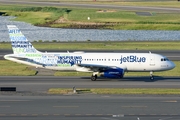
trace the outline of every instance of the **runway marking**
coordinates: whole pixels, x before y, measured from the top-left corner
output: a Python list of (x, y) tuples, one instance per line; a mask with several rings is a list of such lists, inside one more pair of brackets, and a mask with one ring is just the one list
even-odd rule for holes
[(170, 100), (168, 101), (161, 101), (164, 102), (169, 102), (174, 103), (178, 101), (174, 100)]
[(124, 114), (119, 114), (117, 115), (112, 115), (112, 117), (124, 117)]
[(80, 106), (78, 106), (52, 106), (55, 108), (76, 108)]
[(147, 106), (123, 106), (121, 107), (128, 108), (147, 108)]

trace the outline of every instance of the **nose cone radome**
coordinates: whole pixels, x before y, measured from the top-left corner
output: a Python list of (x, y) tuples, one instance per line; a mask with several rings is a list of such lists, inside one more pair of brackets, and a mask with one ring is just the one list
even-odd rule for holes
[(170, 61), (169, 64), (169, 69), (171, 69), (175, 68), (175, 64), (174, 63)]

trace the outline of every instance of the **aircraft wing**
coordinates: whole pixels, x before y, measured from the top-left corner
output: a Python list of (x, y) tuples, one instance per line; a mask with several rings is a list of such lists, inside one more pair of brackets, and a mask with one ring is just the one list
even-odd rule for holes
[[(91, 64), (77, 64), (78, 67), (82, 67), (87, 68), (91, 71), (96, 72), (100, 72), (110, 69), (117, 69), (120, 67), (114, 66), (103, 65)], [(123, 68), (122, 67), (122, 69), (123, 69)]]

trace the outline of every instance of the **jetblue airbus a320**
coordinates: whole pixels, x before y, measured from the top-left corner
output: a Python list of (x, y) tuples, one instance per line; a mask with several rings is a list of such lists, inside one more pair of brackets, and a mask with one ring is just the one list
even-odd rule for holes
[(94, 81), (96, 80), (98, 75), (100, 75), (109, 78), (123, 78), (125, 72), (150, 72), (150, 79), (154, 79), (153, 74), (153, 72), (160, 71), (164, 71), (173, 69), (176, 65), (166, 57), (162, 55), (151, 53), (152, 52), (146, 53), (93, 53), (75, 52), (69, 53), (71, 52), (55, 52), (49, 53), (47, 52), (43, 53), (35, 49), (32, 45), (15, 25), (8, 25), (9, 34), (10, 38), (12, 44), (13, 54), (9, 54), (4, 56), (5, 59), (13, 61), (19, 63), (28, 65), (33, 66), (37, 68), (42, 68), (54, 70), (69, 71), (92, 72), (91, 80)]

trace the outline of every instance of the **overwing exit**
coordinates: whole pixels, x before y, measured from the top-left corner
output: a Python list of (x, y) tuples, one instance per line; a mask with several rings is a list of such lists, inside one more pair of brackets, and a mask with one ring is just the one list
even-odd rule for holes
[(4, 56), (5, 59), (15, 62), (28, 65), (33, 66), (37, 68), (41, 68), (54, 70), (67, 71), (93, 72), (92, 73), (91, 80), (96, 81), (98, 75), (103, 76), (109, 78), (123, 78), (126, 71), (127, 72), (150, 72), (150, 79), (154, 79), (153, 74), (153, 72), (160, 71), (164, 71), (173, 69), (176, 65), (166, 57), (162, 55), (149, 52), (150, 53), (95, 53), (73, 52), (41, 52), (35, 49), (33, 46), (21, 32), (15, 25), (7, 25), (9, 31), (9, 35), (11, 42), (12, 46), (13, 54), (9, 54)]

